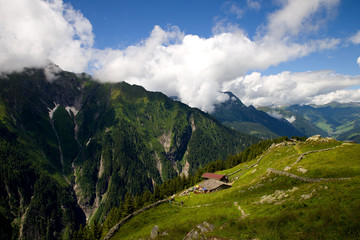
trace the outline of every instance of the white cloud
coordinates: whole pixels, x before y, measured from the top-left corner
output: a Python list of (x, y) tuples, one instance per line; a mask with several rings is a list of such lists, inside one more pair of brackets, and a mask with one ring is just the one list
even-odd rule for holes
[[(180, 97), (181, 101), (191, 106), (200, 108), (206, 111), (211, 111), (214, 104), (226, 100), (226, 96), (220, 93), (224, 84), (246, 74), (248, 70), (264, 69), (288, 60), (304, 56), (312, 52), (333, 47), (338, 44), (338, 40), (330, 39), (315, 40), (305, 44), (299, 44), (295, 43), (287, 44), (280, 42), (252, 41), (241, 30), (237, 28), (231, 32), (223, 32), (206, 39), (195, 35), (185, 35), (175, 28), (170, 31), (165, 31), (158, 26), (156, 26), (147, 40), (137, 46), (131, 46), (124, 50), (107, 50), (98, 52), (97, 57), (95, 77), (103, 81), (123, 81), (144, 86), (147, 90), (161, 91), (171, 96), (175, 95)], [(167, 44), (170, 42), (178, 42), (175, 44)]]
[(350, 36), (350, 41), (355, 44), (360, 44), (360, 32), (359, 30), (356, 34), (351, 37)]
[(252, 9), (259, 10), (261, 7), (260, 3), (257, 1), (251, 0), (247, 0), (247, 4), (250, 9)]
[(242, 18), (243, 14), (244, 14), (244, 10), (238, 6), (235, 2), (229, 1), (227, 1), (223, 3), (222, 7), (225, 12), (232, 15), (232, 14), (236, 16), (238, 19)]
[(281, 120), (279, 119), (284, 119), (291, 123), (295, 122), (296, 120), (296, 116), (293, 115), (289, 117), (284, 117), (280, 112), (274, 111), (270, 111), (272, 112), (268, 112), (269, 115), (275, 118)]
[[(245, 104), (260, 105), (280, 105), (303, 104), (313, 103), (322, 104), (332, 101), (354, 101), (358, 100), (357, 91), (347, 89), (353, 86), (360, 86), (360, 76), (352, 76), (337, 74), (331, 71), (317, 71), (315, 72), (302, 72), (298, 73), (284, 72), (274, 75), (262, 76), (259, 72), (254, 72), (248, 75), (236, 79), (225, 84), (223, 90), (227, 90), (231, 89)], [(347, 97), (343, 99), (340, 97)]]
[(24, 67), (38, 67), (47, 63), (47, 60), (51, 60), (64, 69), (72, 71), (82, 71), (86, 70), (94, 38), (90, 22), (79, 12), (75, 10), (69, 5), (64, 4), (61, 0), (46, 1), (38, 0), (31, 1), (25, 0), (0, 0), (0, 50), (1, 54), (0, 59), (0, 71), (7, 71), (20, 70)]
[(285, 118), (288, 122), (292, 123), (296, 121), (296, 117), (293, 115), (291, 117), (287, 118)]
[[(350, 41), (354, 44), (360, 44), (360, 29), (356, 34), (349, 38)], [(360, 67), (360, 56), (357, 60), (357, 63)]]
[[(195, 35), (186, 35), (175, 27), (165, 30), (156, 25), (149, 37), (141, 42), (123, 49), (110, 49), (100, 50), (92, 48), (94, 40), (91, 24), (82, 14), (60, 0), (47, 1), (37, 0), (0, 0), (0, 71), (21, 70), (22, 67), (40, 66), (45, 64), (48, 58), (65, 70), (79, 72), (88, 69), (100, 80), (114, 82), (123, 81), (144, 86), (147, 90), (161, 91), (171, 96), (178, 96), (185, 103), (212, 112), (214, 104), (228, 100), (228, 95), (220, 93), (223, 89), (232, 91), (248, 104), (281, 104), (311, 102), (311, 98), (321, 95), (318, 101), (333, 96), (329, 94), (359, 83), (358, 77), (343, 76), (330, 72), (296, 73), (284, 72), (277, 75), (263, 76), (256, 72), (246, 75), (248, 72), (260, 70), (325, 49), (330, 49), (338, 46), (341, 40), (329, 38), (317, 39), (309, 37), (296, 38), (301, 34), (305, 35), (319, 28), (325, 17), (315, 16), (328, 16), (339, 0), (316, 0), (312, 1), (292, 0), (281, 0), (281, 8), (269, 15), (268, 20), (255, 38), (248, 37), (242, 29), (234, 25), (221, 23), (216, 26), (212, 37), (205, 38)], [(248, 8), (256, 9), (261, 7), (257, 1), (247, 0)], [(229, 4), (234, 14), (241, 16), (241, 9), (235, 4)]]
[(283, 118), (282, 114), (276, 111), (272, 111), (267, 113), (274, 118), (278, 119), (282, 119)]
[(296, 36), (300, 33), (304, 33), (316, 30), (323, 24), (324, 18), (320, 18), (321, 14), (315, 15), (318, 12), (325, 11), (326, 15), (325, 19), (332, 15), (332, 10), (339, 2), (339, 0), (313, 0), (309, 1), (299, 0), (288, 0), (284, 1), (281, 1), (282, 5), (281, 9), (269, 15), (269, 24), (266, 28), (268, 37), (276, 39), (281, 39), (286, 40), (292, 36)]
[(360, 89), (344, 89), (342, 90), (338, 90), (325, 94), (315, 96), (312, 102), (312, 103), (320, 105), (323, 104), (328, 103), (332, 101), (335, 101), (343, 103), (356, 102), (360, 102)]
[[(243, 30), (231, 24), (226, 26), (222, 23), (216, 26), (212, 38), (202, 38), (196, 35), (185, 35), (178, 29), (163, 30), (160, 26), (155, 26), (149, 38), (137, 45), (130, 46), (124, 50), (115, 50), (109, 49), (97, 52), (94, 66), (96, 78), (105, 81), (123, 81), (144, 86), (147, 90), (161, 91), (170, 96), (176, 95), (185, 103), (193, 107), (197, 107), (206, 111), (213, 111), (213, 105), (228, 98), (219, 92), (225, 88), (232, 92), (232, 88), (225, 87), (250, 71), (262, 70), (280, 63), (305, 56), (311, 53), (335, 47), (341, 42), (337, 39), (311, 39), (305, 42), (301, 43), (287, 37), (289, 35), (295, 35), (301, 32), (306, 34), (308, 29), (301, 27), (302, 24), (310, 21), (317, 11), (327, 11), (339, 1), (335, 0), (325, 1), (321, 0), (311, 1), (299, 1), (289, 0), (284, 4), (283, 8), (270, 15), (264, 36), (259, 36), (253, 40), (246, 35)], [(252, 92), (248, 94), (243, 93), (238, 97), (251, 96)], [(259, 102), (258, 96), (255, 94), (255, 102)], [(289, 84), (284, 80), (284, 85)], [(279, 94), (286, 95), (283, 91)], [(284, 25), (284, 21), (289, 23)]]
[(62, 71), (62, 69), (58, 66), (50, 62), (50, 63), (47, 64), (44, 69), (44, 73), (48, 81), (50, 81), (50, 82), (54, 80), (58, 77), (58, 73)]

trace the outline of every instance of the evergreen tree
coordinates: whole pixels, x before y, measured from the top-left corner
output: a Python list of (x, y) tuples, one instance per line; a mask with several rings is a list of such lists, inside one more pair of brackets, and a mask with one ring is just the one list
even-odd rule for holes
[(125, 195), (124, 200), (123, 207), (123, 211), (122, 215), (125, 216), (126, 216), (133, 212), (134, 208), (133, 200), (132, 197), (128, 191)]

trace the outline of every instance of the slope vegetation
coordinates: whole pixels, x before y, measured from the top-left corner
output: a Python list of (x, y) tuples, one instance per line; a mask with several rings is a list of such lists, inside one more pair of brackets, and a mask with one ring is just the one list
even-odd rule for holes
[(1, 191), (0, 220), (6, 227), (6, 236), (21, 237), (32, 239), (69, 238), (78, 225), (86, 220), (102, 220), (110, 209), (117, 206), (127, 193), (134, 195), (148, 190), (153, 191), (155, 186), (182, 173), (186, 175), (211, 162), (241, 151), (258, 140), (253, 137), (236, 132), (226, 127), (209, 115), (178, 102), (173, 101), (161, 93), (147, 91), (142, 87), (121, 83), (113, 84), (96, 82), (88, 75), (65, 72), (58, 69), (49, 80), (44, 69), (27, 69), (23, 72), (0, 75), (0, 156), (1, 176), (0, 181)]
[(273, 145), (265, 152), (252, 160), (220, 172), (229, 176), (232, 186), (231, 188), (213, 193), (176, 196), (174, 201), (156, 207), (136, 216), (123, 225), (112, 239), (145, 239), (150, 237), (150, 233), (155, 229), (158, 234), (157, 239), (286, 239), (357, 239), (360, 233), (360, 145), (339, 142), (332, 139), (316, 138), (310, 138), (304, 142), (285, 142)]

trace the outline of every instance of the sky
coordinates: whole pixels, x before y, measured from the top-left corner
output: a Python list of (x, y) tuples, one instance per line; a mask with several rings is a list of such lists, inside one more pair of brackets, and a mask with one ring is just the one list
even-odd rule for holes
[[(99, 1), (77, 0), (0, 0), (0, 72), (20, 71), (25, 67), (39, 67), (46, 66), (50, 60), (64, 70), (76, 72), (87, 72), (100, 82), (115, 82), (124, 81), (142, 86), (151, 91), (160, 91), (170, 96), (178, 96), (182, 102), (209, 112), (214, 109), (214, 105), (229, 100), (224, 91), (231, 91), (247, 105), (259, 105), (324, 104), (331, 101), (348, 102), (360, 102), (360, 25), (358, 21), (358, 13), (360, 9), (360, 1), (356, 0), (175, 0), (109, 0)], [(56, 75), (56, 68), (50, 68), (49, 80)]]

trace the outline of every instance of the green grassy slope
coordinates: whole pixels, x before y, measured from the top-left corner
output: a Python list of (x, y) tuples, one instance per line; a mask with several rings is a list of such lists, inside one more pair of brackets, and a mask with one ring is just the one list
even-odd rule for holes
[[(157, 239), (183, 239), (192, 229), (196, 229), (203, 237), (214, 237), (221, 239), (357, 239), (360, 233), (360, 145), (339, 142), (327, 139), (293, 143), (283, 143), (276, 145), (259, 157), (230, 169), (220, 172), (226, 175), (238, 171), (230, 177), (232, 188), (213, 193), (199, 195), (177, 196), (174, 202), (164, 204), (140, 214), (121, 227), (113, 239), (129, 239), (148, 238), (153, 227), (158, 224), (160, 233), (167, 233), (163, 235), (159, 235)], [(215, 226), (212, 231), (201, 234), (197, 226), (205, 221)], [(301, 160), (297, 162), (300, 156), (305, 153), (324, 149), (327, 151), (307, 153)]]

